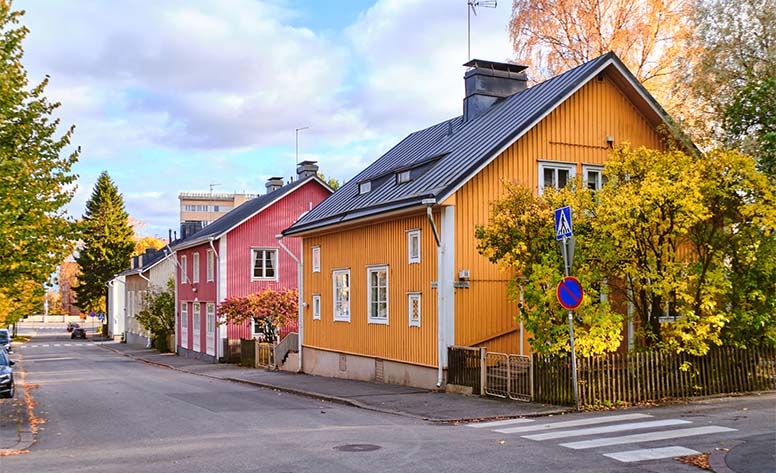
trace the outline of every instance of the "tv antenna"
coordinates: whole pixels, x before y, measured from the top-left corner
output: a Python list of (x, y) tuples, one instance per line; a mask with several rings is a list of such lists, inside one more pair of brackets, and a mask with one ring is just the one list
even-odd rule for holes
[(467, 0), (467, 34), (468, 40), (467, 44), (468, 48), (468, 60), (471, 60), (471, 15), (473, 12), (476, 17), (477, 14), (476, 7), (491, 8), (497, 8), (497, 0)]
[(209, 186), (210, 190), (210, 194), (214, 193), (213, 192), (213, 188), (216, 186), (220, 186), (222, 184), (218, 183), (210, 183)]
[(303, 130), (306, 130), (310, 128), (309, 126), (303, 126), (305, 127), (295, 128), (295, 149), (296, 163), (298, 166), (299, 160), (298, 161), (299, 155), (299, 149), (298, 142), (299, 132)]

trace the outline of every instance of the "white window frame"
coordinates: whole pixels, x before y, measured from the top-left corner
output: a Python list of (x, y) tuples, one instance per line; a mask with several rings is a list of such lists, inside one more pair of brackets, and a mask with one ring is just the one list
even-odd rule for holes
[[(604, 166), (600, 165), (583, 165), (583, 176), (585, 184), (588, 189), (595, 190), (599, 190), (603, 187), (604, 181), (603, 170), (604, 172)], [(588, 178), (588, 172), (596, 172), (597, 174), (596, 180), (594, 183), (594, 188), (590, 189), (590, 182)]]
[[(415, 264), (421, 262), (421, 229), (414, 229), (407, 232), (408, 258), (408, 264)], [(412, 254), (412, 244), (413, 238), (417, 238), (417, 254), (415, 255)]]
[(200, 261), (199, 254), (200, 253), (196, 252), (192, 254), (192, 283), (199, 283), (200, 279), (199, 271), (200, 267), (199, 263)]
[[(422, 300), (420, 292), (413, 292), (407, 293), (408, 305), (408, 327), (421, 327), (421, 318), (422, 314), (421, 303)], [(417, 318), (415, 321), (413, 318), (413, 300), (417, 300)]]
[(318, 294), (314, 294), (312, 297), (312, 320), (321, 320), (321, 296)]
[(186, 255), (181, 255), (180, 266), (182, 276), (181, 279), (181, 284), (187, 284), (188, 277), (187, 272), (188, 272), (187, 257)]
[(181, 302), (180, 313), (181, 311), (181, 328), (183, 329), (187, 329), (188, 327), (188, 303), (186, 302)]
[(405, 183), (410, 181), (411, 179), (411, 175), (410, 170), (404, 170), (406, 171), (401, 171), (397, 173), (396, 178), (397, 180), (397, 184)]
[(320, 246), (313, 246), (312, 249), (312, 253), (311, 257), (312, 263), (312, 272), (320, 272)]
[[(381, 265), (379, 266), (371, 266), (367, 267), (367, 305), (368, 323), (373, 324), (382, 324), (387, 325), (389, 322), (389, 280), (388, 265)], [(385, 272), (385, 300), (380, 300), (379, 291), (380, 287), (379, 282), (377, 287), (372, 287), (372, 273)], [(379, 306), (384, 304), (385, 308), (385, 315), (381, 316), (373, 313), (373, 302), (377, 304), (379, 313)], [(373, 296), (376, 296), (376, 300), (373, 301)], [(375, 288), (377, 290), (375, 295)]]
[(215, 333), (215, 304), (209, 301), (206, 305), (206, 333)]
[(214, 281), (215, 267), (215, 253), (212, 249), (207, 251), (207, 263), (206, 261), (207, 268), (207, 272), (206, 277), (208, 282)]
[[(350, 269), (344, 269), (342, 270), (336, 270), (332, 271), (332, 283), (333, 305), (333, 320), (336, 322), (350, 322), (350, 297), (352, 281), (350, 275)], [(348, 276), (347, 277), (346, 298), (342, 299), (343, 303), (341, 306), (346, 306), (346, 310), (344, 312), (338, 311), (337, 282), (337, 276), (342, 275)]]
[(366, 181), (359, 184), (359, 194), (365, 194), (371, 191), (371, 181)]
[(569, 174), (567, 182), (572, 181), (576, 176), (577, 165), (575, 163), (544, 161), (539, 161), (538, 166), (538, 191), (539, 195), (542, 195), (545, 187), (544, 180), (544, 172), (547, 168), (556, 171), (553, 181), (553, 187), (558, 188), (557, 171), (560, 170), (566, 170)]
[[(266, 247), (255, 247), (251, 249), (250, 269), (251, 281), (279, 281), (279, 253), (278, 248)], [(274, 275), (269, 277), (265, 276), (255, 276), (255, 270), (256, 256), (258, 252), (262, 252), (262, 261), (264, 261), (264, 257), (263, 252), (270, 252), (274, 253), (274, 257), (273, 261), (274, 265), (273, 269), (274, 271)], [(266, 274), (266, 267), (263, 268), (264, 274)]]

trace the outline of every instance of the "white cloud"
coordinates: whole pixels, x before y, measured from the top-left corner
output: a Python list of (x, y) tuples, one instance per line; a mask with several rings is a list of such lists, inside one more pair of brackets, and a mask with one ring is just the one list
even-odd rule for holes
[[(317, 159), (326, 176), (348, 180), (410, 132), (461, 113), (466, 52), (466, 0), (378, 0), (343, 31), (317, 31), (299, 24), (299, 18), (314, 16), (318, 4), (277, 0), (169, 0), (164, 2), (84, 0), (37, 0), (13, 5), (28, 10), (23, 22), (30, 28), (24, 59), (32, 84), (51, 74), (47, 95), (63, 104), (56, 114), (64, 125), (77, 124), (73, 142), (84, 150), (75, 171), (80, 174), (79, 189), (70, 211), (79, 217), (99, 172), (107, 169), (125, 195), (128, 212), (149, 224), (152, 232), (178, 226), (178, 192), (206, 190), (210, 183), (220, 183), (220, 192), (264, 192), (264, 180), (271, 175), (291, 176), (294, 165), (294, 127), (310, 126), (300, 134), (300, 159)], [(496, 10), (482, 9), (472, 20), (472, 57), (502, 61), (512, 55), (506, 28), (511, 4), (504, 2)], [(302, 14), (291, 5), (310, 9)]]
[[(359, 17), (358, 21), (348, 29), (347, 33), (359, 60), (368, 72), (358, 100), (362, 104), (369, 124), (385, 131), (401, 127), (415, 128), (427, 126), (462, 113), (464, 63), (467, 62), (467, 29), (465, 3), (446, 0), (413, 1), (409, 0), (381, 0)], [(478, 16), (472, 16), (472, 57), (500, 61), (506, 60), (512, 53), (506, 29), (510, 11), (508, 2), (495, 9), (480, 8)]]

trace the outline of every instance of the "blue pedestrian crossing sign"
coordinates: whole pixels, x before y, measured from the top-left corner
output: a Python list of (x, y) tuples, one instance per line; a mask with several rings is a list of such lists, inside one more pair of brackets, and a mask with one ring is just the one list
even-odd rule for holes
[(556, 240), (562, 240), (571, 237), (573, 234), (571, 216), (571, 209), (569, 205), (555, 210), (555, 226)]

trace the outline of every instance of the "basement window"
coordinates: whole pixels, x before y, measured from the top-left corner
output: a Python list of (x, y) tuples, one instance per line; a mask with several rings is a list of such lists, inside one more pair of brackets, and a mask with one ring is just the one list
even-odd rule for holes
[(371, 181), (367, 181), (359, 184), (359, 194), (365, 194), (371, 191)]

